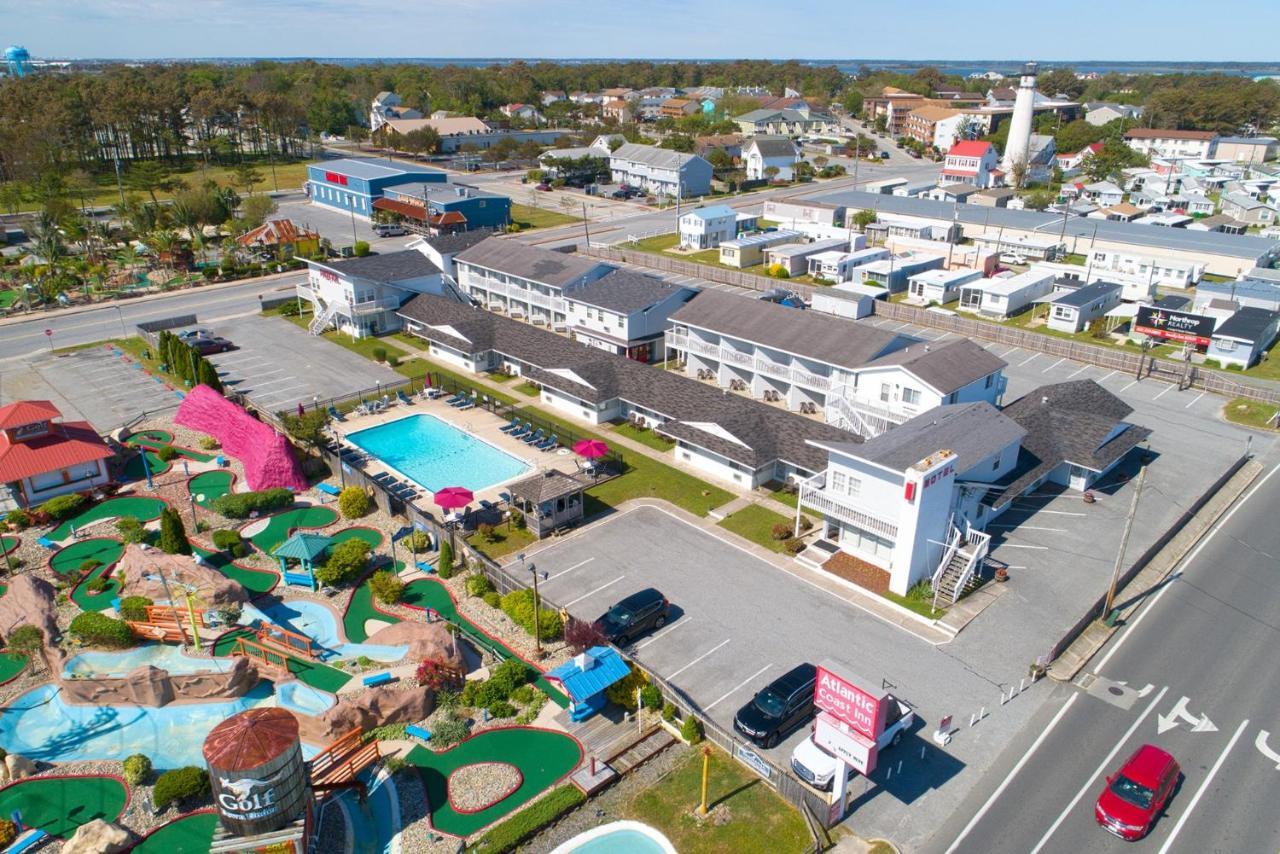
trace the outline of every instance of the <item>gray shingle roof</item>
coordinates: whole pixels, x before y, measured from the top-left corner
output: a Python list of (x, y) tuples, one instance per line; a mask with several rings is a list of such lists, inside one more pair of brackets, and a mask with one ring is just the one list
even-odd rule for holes
[(798, 150), (790, 138), (783, 136), (757, 136), (745, 144), (743, 148), (748, 148), (754, 145), (759, 151), (762, 157), (770, 158), (775, 157), (793, 157), (797, 155)]
[(910, 340), (866, 324), (851, 324), (843, 319), (708, 289), (671, 315), (670, 321), (710, 330), (823, 362), (850, 368), (859, 367)]
[[(853, 433), (734, 394), (730, 394), (678, 374), (575, 343), (555, 333), (438, 296), (421, 293), (400, 309), (402, 317), (427, 326), (420, 334), (430, 340), (474, 354), (494, 350), (526, 365), (522, 373), (530, 380), (594, 404), (621, 398), (670, 418), (657, 431), (692, 443), (756, 470), (780, 459), (815, 473), (826, 466), (825, 453), (810, 442), (859, 442)], [(726, 440), (719, 432), (727, 432), (739, 441)], [(709, 431), (698, 424), (717, 425)]]
[(684, 288), (666, 281), (633, 271), (619, 269), (583, 287), (574, 290), (566, 297), (572, 301), (624, 314), (644, 310), (666, 299)]
[(625, 143), (612, 153), (611, 159), (642, 163), (656, 168), (667, 169), (678, 169), (688, 162), (695, 160), (703, 160), (698, 155), (674, 151), (653, 146), (634, 143)]
[(388, 253), (372, 255), (335, 261), (313, 262), (346, 276), (361, 278), (378, 282), (391, 283), (441, 273), (440, 269), (420, 252), (412, 249), (408, 249)]
[(455, 260), (550, 285), (560, 287), (581, 281), (585, 277), (590, 278), (597, 269), (606, 265), (600, 262), (569, 254), (527, 245), (511, 239), (490, 238), (455, 255)]
[(1052, 299), (1053, 304), (1070, 306), (1079, 308), (1112, 292), (1118, 292), (1123, 290), (1121, 285), (1103, 281), (1097, 281)]
[(969, 339), (958, 339), (946, 344), (916, 344), (878, 358), (868, 364), (870, 368), (894, 365), (902, 367), (944, 395), (952, 392), (1005, 368), (1009, 364)]
[(1019, 441), (1026, 433), (1025, 429), (986, 401), (944, 405), (931, 410), (860, 444), (844, 444), (827, 446), (896, 471), (903, 471), (939, 450), (950, 450), (958, 455), (958, 471), (963, 474), (966, 469)]
[(536, 504), (578, 492), (591, 485), (589, 480), (585, 482), (573, 476), (554, 469), (548, 469), (530, 477), (508, 484), (507, 489), (511, 495)]
[(1258, 342), (1266, 336), (1269, 329), (1274, 328), (1278, 316), (1276, 312), (1258, 307), (1244, 307), (1237, 311), (1217, 327), (1212, 337), (1225, 337), (1247, 342)]
[(472, 230), (434, 236), (422, 237), (424, 241), (442, 255), (447, 255), (457, 253), (476, 245), (495, 235), (494, 229), (488, 228), (479, 228)]

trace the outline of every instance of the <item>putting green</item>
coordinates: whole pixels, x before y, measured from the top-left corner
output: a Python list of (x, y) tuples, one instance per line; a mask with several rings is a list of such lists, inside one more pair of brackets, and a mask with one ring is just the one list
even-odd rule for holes
[(208, 506), (210, 502), (219, 497), (231, 493), (235, 478), (234, 472), (222, 470), (200, 473), (189, 480), (188, 485), (189, 493), (193, 496), (203, 496), (203, 500), (196, 500), (200, 506)]
[(304, 528), (315, 529), (324, 527), (338, 520), (338, 513), (330, 507), (311, 506), (288, 510), (270, 517), (266, 526), (261, 531), (249, 538), (256, 549), (268, 554), (286, 540), (294, 529)]
[(0, 537), (0, 557), (11, 552), (17, 548), (20, 542), (20, 538), (16, 536), (11, 536), (5, 535)]
[(50, 540), (58, 543), (71, 535), (73, 527), (78, 530), (94, 522), (110, 518), (133, 516), (144, 522), (156, 519), (167, 505), (161, 498), (138, 496), (125, 496), (106, 500), (94, 506), (74, 519), (64, 522), (46, 537)]
[[(318, 662), (301, 659), (291, 656), (284, 656), (288, 659), (288, 670), (301, 681), (312, 687), (334, 694), (353, 677), (350, 674)], [(252, 639), (256, 636), (252, 630), (245, 628), (232, 630), (219, 638), (214, 644), (213, 655), (221, 657), (229, 657), (236, 640), (241, 637)], [(269, 671), (262, 674), (269, 675)]]
[(192, 549), (205, 560), (206, 564), (242, 586), (254, 595), (265, 593), (274, 589), (280, 579), (279, 575), (271, 570), (244, 567), (231, 560), (225, 552), (207, 549), (192, 542)]
[(6, 683), (14, 678), (21, 673), (28, 663), (28, 657), (22, 654), (5, 652), (0, 654), (0, 684)]
[(85, 560), (97, 560), (100, 565), (78, 584), (71, 593), (71, 598), (83, 611), (100, 611), (110, 607), (112, 600), (119, 594), (120, 584), (116, 579), (110, 577), (101, 591), (91, 592), (88, 587), (90, 581), (106, 573), (122, 554), (124, 547), (120, 541), (109, 538), (94, 538), (75, 542), (57, 552), (50, 558), (50, 567), (61, 576), (77, 574), (80, 566)]
[(159, 827), (132, 849), (135, 854), (204, 854), (208, 851), (218, 820), (215, 812), (209, 811), (186, 815)]
[[(468, 836), (501, 819), (553, 785), (576, 767), (582, 759), (582, 748), (575, 739), (558, 732), (524, 727), (513, 727), (485, 731), (442, 753), (435, 753), (420, 746), (415, 747), (406, 755), (406, 760), (420, 769), (431, 814), (432, 826), (442, 832), (459, 836)], [(457, 812), (448, 800), (448, 778), (456, 770), (468, 765), (493, 762), (507, 763), (517, 766), (523, 778), (518, 788), (507, 797), (485, 809), (470, 813)]]
[(124, 467), (123, 476), (124, 482), (133, 482), (146, 480), (147, 468), (143, 464), (143, 457), (145, 456), (149, 465), (152, 478), (166, 473), (170, 469), (170, 464), (161, 460), (154, 452), (147, 450), (129, 458)]
[(42, 829), (54, 837), (70, 837), (78, 827), (98, 818), (115, 823), (127, 803), (127, 791), (124, 783), (113, 777), (94, 775), (80, 777), (46, 777), (24, 780), (0, 790), (0, 814), (7, 817), (15, 810), (20, 810), (25, 826)]
[(214, 460), (217, 454), (197, 450), (173, 444), (173, 435), (164, 430), (148, 430), (132, 435), (125, 440), (125, 444), (155, 450), (167, 446), (172, 447), (180, 456), (196, 462), (208, 462)]

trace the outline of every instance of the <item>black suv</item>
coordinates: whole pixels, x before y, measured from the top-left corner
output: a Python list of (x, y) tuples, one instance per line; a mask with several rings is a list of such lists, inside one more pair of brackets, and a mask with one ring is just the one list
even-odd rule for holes
[(661, 628), (669, 618), (669, 601), (655, 588), (649, 588), (628, 596), (607, 610), (594, 624), (603, 634), (607, 640), (619, 647), (625, 647), (628, 643), (647, 631)]
[(816, 680), (816, 666), (806, 663), (798, 666), (772, 682), (736, 713), (734, 719), (734, 728), (757, 744), (767, 748), (773, 747), (790, 731), (809, 720), (814, 714), (814, 696)]

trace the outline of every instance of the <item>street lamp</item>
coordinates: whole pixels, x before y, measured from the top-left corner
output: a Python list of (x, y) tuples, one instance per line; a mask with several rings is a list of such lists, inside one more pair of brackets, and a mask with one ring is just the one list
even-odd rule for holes
[[(537, 656), (541, 659), (542, 651), (540, 637), (540, 598), (538, 590), (538, 572), (534, 563), (528, 563), (527, 570), (533, 575), (534, 605), (534, 625), (535, 647)], [(523, 569), (525, 564), (525, 552), (517, 555)], [(547, 575), (544, 571), (542, 580), (546, 580)]]
[(192, 518), (193, 530), (198, 529), (198, 520), (196, 514), (196, 504), (199, 503), (203, 504), (206, 496), (203, 494), (193, 495), (189, 493), (189, 499)]
[(113, 307), (117, 312), (121, 327), (123, 337), (128, 337), (126, 326), (121, 309), (119, 305), (113, 305)]

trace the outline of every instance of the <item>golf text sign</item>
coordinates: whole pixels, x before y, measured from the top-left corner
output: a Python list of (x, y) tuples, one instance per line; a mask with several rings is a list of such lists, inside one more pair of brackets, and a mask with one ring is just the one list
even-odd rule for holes
[(857, 687), (819, 664), (817, 668), (817, 680), (815, 690), (815, 704), (866, 737), (875, 740), (883, 729), (882, 706), (881, 699)]

